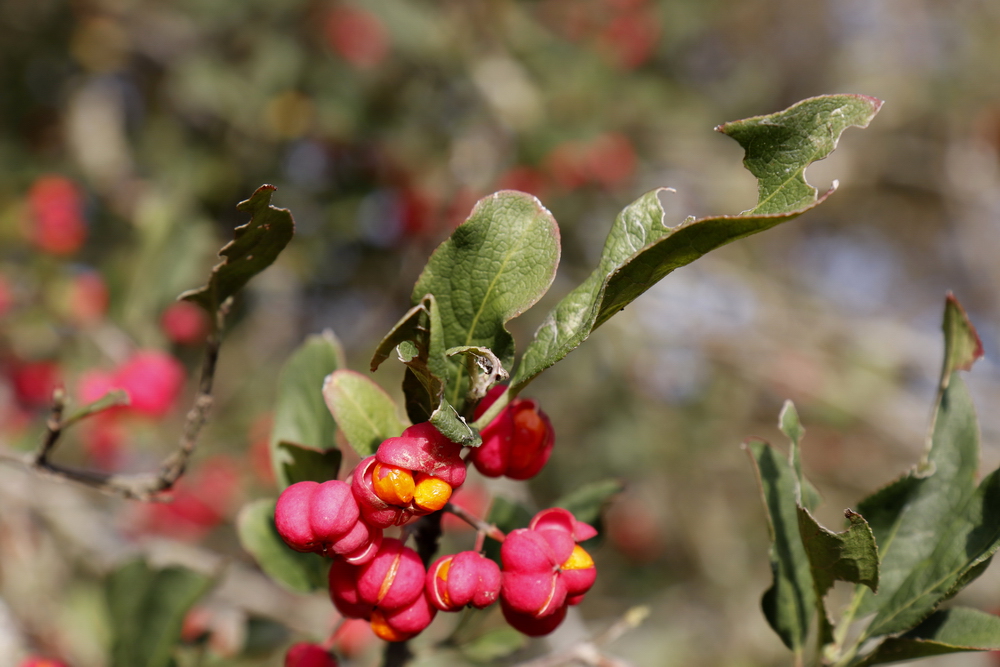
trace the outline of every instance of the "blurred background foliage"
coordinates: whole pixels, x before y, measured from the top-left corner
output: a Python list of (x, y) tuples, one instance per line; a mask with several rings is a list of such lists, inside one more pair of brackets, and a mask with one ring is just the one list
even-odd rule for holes
[[(835, 527), (843, 509), (901, 472), (920, 456), (942, 348), (939, 326), (945, 292), (953, 289), (984, 337), (987, 357), (972, 374), (972, 394), (982, 410), (985, 468), (997, 466), (1000, 415), (986, 408), (999, 398), (1000, 232), (1000, 4), (986, 0), (766, 0), (740, 3), (723, 0), (213, 0), (9, 0), (0, 4), (0, 441), (7, 451), (36, 445), (52, 385), (64, 382), (71, 399), (83, 400), (145, 353), (187, 370), (159, 405), (74, 429), (59, 452), (63, 461), (118, 470), (149, 470), (172, 445), (192, 388), (205, 323), (171, 305), (179, 292), (202, 284), (216, 252), (246, 218), (234, 208), (263, 182), (277, 185), (274, 203), (293, 211), (298, 234), (277, 264), (253, 281), (237, 304), (217, 374), (217, 405), (192, 469), (169, 505), (136, 506), (0, 465), (0, 665), (38, 651), (82, 667), (104, 665), (108, 630), (99, 584), (107, 569), (135, 552), (224, 574), (185, 632), (207, 664), (279, 665), (282, 641), (324, 638), (336, 618), (328, 600), (288, 595), (263, 578), (235, 542), (232, 519), (243, 500), (275, 493), (264, 459), (276, 373), (291, 350), (308, 335), (330, 327), (343, 340), (352, 369), (364, 370), (375, 343), (408, 306), (410, 289), (426, 258), (480, 197), (502, 187), (530, 191), (552, 211), (562, 228), (563, 262), (550, 296), (511, 325), (522, 349), (544, 312), (592, 269), (615, 212), (651, 187), (674, 186), (664, 202), (675, 217), (739, 212), (755, 202), (754, 180), (742, 168), (740, 147), (711, 128), (725, 121), (776, 111), (808, 96), (838, 92), (864, 93), (887, 101), (871, 128), (846, 132), (837, 153), (808, 172), (821, 190), (838, 178), (842, 191), (801, 219), (715, 253), (667, 278), (529, 388), (555, 423), (558, 442), (551, 464), (530, 486), (489, 487), (539, 508), (586, 482), (619, 476), (627, 487), (605, 512), (597, 587), (563, 629), (508, 659), (513, 662), (604, 629), (637, 603), (652, 607), (647, 623), (607, 649), (639, 665), (772, 665), (788, 661), (759, 612), (759, 595), (769, 585), (766, 524), (741, 440), (755, 434), (783, 444), (775, 425), (784, 398), (794, 399), (806, 424), (805, 465), (828, 501), (820, 518)], [(989, 572), (964, 598), (988, 611), (1000, 607), (1000, 577)], [(401, 370), (386, 363), (375, 379), (397, 395)], [(933, 664), (989, 665), (990, 656), (966, 655)], [(361, 636), (356, 665), (378, 660)]]

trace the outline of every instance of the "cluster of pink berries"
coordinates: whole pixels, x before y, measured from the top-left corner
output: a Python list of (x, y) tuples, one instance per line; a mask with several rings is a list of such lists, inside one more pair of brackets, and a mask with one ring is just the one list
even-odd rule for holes
[[(578, 604), (596, 579), (594, 561), (578, 543), (596, 536), (596, 529), (577, 520), (568, 510), (557, 508), (540, 511), (526, 528), (514, 530), (503, 538), (499, 565), (475, 550), (442, 556), (426, 569), (419, 555), (401, 540), (383, 536), (383, 531), (445, 508), (453, 491), (465, 483), (466, 467), (462, 446), (447, 439), (431, 423), (420, 423), (383, 442), (375, 454), (359, 462), (350, 481), (302, 482), (289, 486), (278, 499), (275, 514), (276, 529), (287, 544), (297, 551), (318, 553), (333, 559), (328, 578), (332, 603), (344, 617), (367, 619), (376, 635), (389, 642), (409, 640), (428, 626), (438, 611), (453, 612), (467, 607), (486, 608), (499, 600), (503, 614), (512, 627), (532, 637), (548, 634), (564, 620), (568, 605)], [(514, 399), (481, 433), (484, 443), (466, 456), (485, 475), (526, 479), (538, 473), (549, 458), (554, 441), (551, 423), (533, 400)], [(480, 416), (504, 389), (497, 386), (486, 398), (476, 414)]]

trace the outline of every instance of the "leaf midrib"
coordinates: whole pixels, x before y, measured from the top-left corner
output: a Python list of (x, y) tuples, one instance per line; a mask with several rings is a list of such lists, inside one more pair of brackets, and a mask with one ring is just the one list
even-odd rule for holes
[[(512, 246), (503, 258), (500, 266), (484, 293), (483, 297), (468, 329), (464, 345), (470, 347), (478, 322), (481, 318), (490, 295), (494, 290), (498, 280), (503, 273), (511, 258), (523, 247), (527, 234), (522, 233), (518, 242)], [(464, 372), (464, 365), (459, 365), (455, 376), (454, 387), (452, 395), (452, 404), (457, 403), (461, 378)], [(536, 220), (533, 215), (531, 221), (526, 227), (530, 227)]]

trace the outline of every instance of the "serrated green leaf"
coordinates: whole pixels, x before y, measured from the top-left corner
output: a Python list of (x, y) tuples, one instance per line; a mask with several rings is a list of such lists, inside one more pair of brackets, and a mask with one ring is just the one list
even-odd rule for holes
[(865, 127), (879, 110), (881, 102), (872, 98), (853, 95), (834, 95), (808, 99), (778, 113), (730, 123), (717, 128), (740, 142), (746, 150), (745, 164), (759, 179), (759, 202), (757, 208), (737, 216), (721, 216), (687, 220), (673, 228), (667, 226), (658, 196), (664, 189), (647, 193), (625, 208), (616, 219), (604, 247), (598, 268), (577, 288), (564, 298), (547, 316), (512, 377), (512, 390), (516, 394), (541, 372), (567, 355), (587, 338), (591, 332), (672, 271), (725, 244), (765, 230), (792, 219), (821, 203), (830, 193), (817, 197), (816, 189), (806, 183), (802, 175), (809, 164), (828, 155), (847, 126)]
[(832, 586), (834, 581), (843, 581), (865, 585), (877, 593), (879, 576), (879, 557), (873, 534), (865, 519), (858, 513), (848, 510), (844, 513), (850, 523), (848, 530), (838, 533), (831, 532), (819, 524), (806, 508), (798, 507), (799, 532), (809, 560), (817, 594), (822, 597)]
[(282, 452), (283, 468), (283, 476), (289, 485), (304, 481), (314, 481), (320, 483), (337, 478), (342, 458), (342, 454), (339, 449), (319, 450), (303, 447), (294, 443), (280, 441), (277, 448)]
[(507, 656), (526, 645), (528, 637), (507, 625), (484, 634), (461, 644), (460, 651), (465, 658), (473, 662), (482, 663), (491, 663)]
[(770, 555), (773, 583), (762, 599), (762, 608), (769, 623), (788, 648), (801, 655), (818, 605), (809, 559), (799, 533), (797, 499), (797, 480), (791, 465), (768, 444), (759, 440), (752, 440), (744, 445), (750, 455), (759, 484), (767, 514), (771, 543)]
[(371, 379), (354, 371), (343, 369), (329, 375), (322, 388), (323, 397), (338, 426), (352, 448), (363, 458), (374, 454), (381, 442), (390, 437), (398, 436), (406, 426), (397, 418), (395, 402), (383, 389)]
[(189, 609), (207, 592), (214, 582), (211, 578), (180, 566), (153, 569), (144, 560), (138, 559), (125, 564), (110, 574), (105, 584), (105, 592), (113, 634), (110, 663), (111, 667), (167, 667), (172, 664), (174, 648), (180, 640), (183, 620)]
[(310, 336), (287, 360), (279, 376), (274, 421), (269, 440), (273, 470), (280, 490), (286, 487), (291, 483), (286, 473), (286, 465), (291, 463), (287, 451), (280, 448), (278, 444), (285, 442), (322, 451), (334, 449), (336, 425), (325, 405), (322, 390), (325, 377), (344, 365), (342, 346), (331, 331), (325, 331), (320, 335)]
[(900, 661), (958, 652), (1000, 650), (1000, 617), (977, 610), (959, 607), (935, 612), (914, 629), (902, 636), (887, 639), (861, 663), (859, 667)]
[[(466, 221), (435, 251), (418, 280), (413, 292), (415, 304), (427, 294), (435, 295), (440, 310), (445, 348), (476, 346), (492, 350), (505, 368), (513, 367), (514, 341), (504, 324), (537, 302), (553, 282), (560, 255), (559, 230), (554, 219), (536, 198), (521, 192), (501, 191), (479, 201)], [(453, 361), (447, 383), (447, 398), (450, 403), (461, 408), (464, 374), (464, 364)]]
[(255, 560), (264, 572), (280, 585), (293, 592), (308, 593), (323, 588), (326, 584), (327, 562), (317, 554), (296, 552), (287, 546), (278, 534), (274, 521), (275, 499), (264, 498), (249, 503), (242, 508), (236, 519), (236, 528), (241, 545)]
[[(930, 614), (940, 603), (957, 593), (957, 587), (970, 581), (970, 573), (981, 574), (981, 564), (987, 561), (1000, 547), (1000, 471), (996, 471), (985, 478), (973, 494), (938, 532), (924, 538), (934, 546), (927, 559), (916, 564), (891, 597), (880, 605), (877, 613), (864, 634), (869, 637), (899, 633), (914, 627)], [(957, 382), (953, 375), (952, 384)]]
[(792, 401), (786, 400), (779, 415), (779, 427), (783, 434), (791, 440), (790, 459), (799, 483), (800, 501), (803, 507), (809, 510), (813, 510), (819, 506), (821, 502), (820, 494), (804, 475), (801, 460), (801, 441), (805, 434), (805, 430), (802, 426), (796, 409)]
[(573, 513), (577, 520), (590, 524), (594, 524), (600, 519), (603, 508), (612, 498), (624, 490), (624, 485), (619, 479), (606, 479), (585, 484), (560, 498), (552, 505), (566, 509)]
[(251, 214), (251, 221), (234, 229), (234, 239), (220, 250), (219, 255), (224, 259), (213, 269), (207, 285), (184, 293), (177, 298), (194, 302), (202, 306), (214, 320), (216, 312), (222, 303), (241, 289), (251, 278), (271, 265), (292, 238), (294, 231), (294, 224), (290, 211), (270, 206), (271, 197), (276, 188), (272, 185), (261, 185), (251, 197), (237, 205), (237, 210)]
[(874, 598), (863, 591), (856, 592), (862, 599), (858, 607), (858, 617), (880, 610), (892, 613), (887, 607), (895, 594), (912, 572), (932, 554), (938, 540), (927, 536), (939, 536), (950, 529), (957, 514), (974, 490), (979, 458), (979, 430), (973, 404), (959, 373), (961, 369), (976, 359), (975, 354), (956, 353), (956, 349), (975, 350), (978, 336), (953, 297), (949, 297), (944, 314), (945, 354), (944, 370), (953, 369), (949, 377), (942, 379), (933, 420), (928, 451), (918, 466), (904, 477), (861, 502), (857, 509), (869, 522), (879, 546), (881, 562), (880, 596)]

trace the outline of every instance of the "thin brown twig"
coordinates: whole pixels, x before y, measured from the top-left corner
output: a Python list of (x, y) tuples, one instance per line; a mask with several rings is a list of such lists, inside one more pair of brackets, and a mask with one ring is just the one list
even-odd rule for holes
[(444, 510), (450, 512), (465, 521), (485, 535), (499, 542), (504, 542), (506, 535), (495, 525), (489, 524), (460, 506), (449, 503), (445, 505)]
[(165, 458), (157, 472), (121, 475), (68, 467), (52, 463), (49, 459), (67, 423), (61, 419), (65, 406), (65, 394), (58, 390), (54, 394), (52, 407), (46, 426), (46, 432), (39, 450), (27, 463), (36, 470), (47, 475), (80, 483), (108, 494), (136, 500), (151, 501), (159, 494), (172, 488), (184, 473), (188, 462), (195, 449), (200, 432), (207, 421), (213, 404), (212, 390), (221, 342), (221, 333), (225, 317), (231, 305), (230, 298), (218, 308), (216, 316), (216, 327), (207, 340), (197, 394), (186, 416), (176, 450)]

